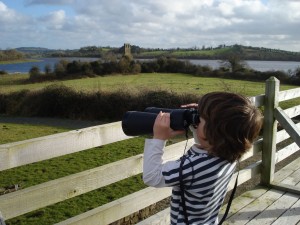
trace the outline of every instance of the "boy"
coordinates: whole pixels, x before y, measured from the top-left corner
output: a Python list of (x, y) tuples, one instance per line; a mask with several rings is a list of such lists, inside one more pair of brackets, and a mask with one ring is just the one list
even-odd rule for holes
[[(171, 208), (171, 224), (218, 224), (218, 214), (226, 193), (228, 184), (234, 171), (236, 163), (251, 146), (253, 142), (258, 135), (262, 125), (262, 116), (260, 112), (247, 98), (237, 94), (222, 92), (213, 92), (205, 95), (201, 98), (198, 104), (198, 111), (200, 118), (200, 122), (197, 127), (192, 127), (195, 143), (180, 160), (167, 162), (163, 163), (162, 158), (166, 140), (178, 134), (183, 133), (183, 131), (175, 131), (170, 128), (170, 117), (169, 113), (159, 113), (155, 121), (153, 128), (153, 139), (145, 139), (143, 178), (145, 184), (155, 187), (173, 187), (172, 191)], [(182, 204), (182, 199), (181, 194), (183, 197), (186, 204)], [(183, 185), (180, 189), (180, 179)]]

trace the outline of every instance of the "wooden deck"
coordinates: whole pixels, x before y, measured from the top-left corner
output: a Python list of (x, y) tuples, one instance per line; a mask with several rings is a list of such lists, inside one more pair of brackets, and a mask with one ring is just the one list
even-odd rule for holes
[[(223, 223), (229, 225), (233, 224), (240, 225), (244, 224), (259, 225), (267, 224), (278, 225), (289, 225), (300, 224), (300, 196), (295, 194), (273, 189), (269, 189), (265, 187), (259, 187), (246, 192), (234, 199), (227, 220)], [(275, 173), (275, 181), (285, 184), (295, 186), (300, 186), (300, 158), (294, 161)], [(225, 205), (221, 210), (225, 211)]]
[[(300, 195), (298, 195), (274, 189), (269, 189), (263, 186), (259, 186), (246, 192), (235, 198), (230, 209), (227, 219), (223, 224), (226, 225), (241, 225), (245, 224), (250, 225), (265, 225), (269, 224), (276, 225), (291, 225), (300, 224)], [(287, 185), (300, 186), (300, 157), (294, 161), (275, 173), (275, 181), (280, 182)], [(139, 225), (155, 225), (159, 224), (164, 225), (170, 223), (169, 212), (170, 214), (170, 207), (161, 212), (139, 223)], [(221, 209), (220, 218), (221, 218), (226, 208), (226, 204)]]

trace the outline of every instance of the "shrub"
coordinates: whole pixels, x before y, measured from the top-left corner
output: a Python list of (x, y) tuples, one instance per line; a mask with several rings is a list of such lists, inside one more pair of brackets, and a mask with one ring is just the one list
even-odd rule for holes
[(5, 114), (7, 111), (7, 94), (1, 93), (0, 94), (0, 112), (1, 114)]
[(2, 113), (10, 115), (20, 115), (20, 107), (24, 101), (30, 91), (28, 90), (24, 90), (16, 92), (15, 92), (8, 94), (2, 94), (2, 96), (0, 100), (1, 112)]
[(60, 78), (64, 77), (66, 75), (67, 69), (68, 61), (64, 60), (60, 60), (57, 64), (55, 64), (54, 68), (54, 72), (57, 77)]
[(90, 63), (94, 74), (101, 75), (103, 75), (103, 68), (102, 63), (98, 61), (95, 61)]
[(30, 77), (29, 79), (31, 80), (35, 80), (39, 78), (41, 74), (39, 67), (35, 66), (32, 66), (29, 72)]
[(46, 75), (47, 75), (51, 74), (52, 70), (50, 64), (46, 64), (44, 68), (44, 71)]
[(133, 74), (137, 74), (141, 73), (141, 65), (137, 63), (133, 63), (135, 64), (131, 65), (131, 71)]
[(77, 74), (81, 72), (82, 70), (82, 63), (78, 62), (80, 61), (75, 61), (76, 60), (72, 61), (73, 62), (67, 64), (66, 68), (66, 72), (69, 74)]
[(93, 71), (92, 67), (90, 63), (83, 63), (81, 71), (82, 75), (86, 75), (88, 76), (93, 75)]
[(9, 74), (4, 70), (0, 70), (0, 75), (4, 75)]

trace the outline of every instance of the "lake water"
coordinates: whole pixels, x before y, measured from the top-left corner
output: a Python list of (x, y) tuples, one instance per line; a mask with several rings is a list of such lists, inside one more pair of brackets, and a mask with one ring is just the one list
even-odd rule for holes
[(9, 73), (28, 73), (32, 66), (36, 66), (40, 68), (41, 71), (44, 71), (45, 66), (48, 65), (53, 69), (55, 64), (61, 60), (65, 60), (70, 61), (79, 60), (83, 62), (87, 62), (100, 60), (97, 58), (77, 58), (73, 57), (75, 58), (43, 58), (38, 60), (40, 61), (36, 62), (26, 62), (22, 63), (6, 64), (0, 64), (0, 71), (3, 70)]
[[(42, 72), (44, 70), (45, 66), (50, 65), (52, 69), (58, 61), (62, 59), (70, 61), (76, 60), (85, 61), (95, 61), (99, 58), (44, 58), (37, 62), (30, 62), (11, 64), (0, 64), (0, 71), (3, 70), (9, 73), (28, 73), (32, 66), (38, 66)], [(260, 71), (277, 71), (277, 70), (286, 72), (290, 70), (294, 71), (296, 69), (300, 66), (300, 62), (288, 61), (260, 61), (248, 60), (244, 62), (246, 62), (248, 66), (255, 70)], [(192, 63), (198, 65), (207, 65), (213, 68), (219, 68), (221, 64), (221, 60), (188, 60)]]

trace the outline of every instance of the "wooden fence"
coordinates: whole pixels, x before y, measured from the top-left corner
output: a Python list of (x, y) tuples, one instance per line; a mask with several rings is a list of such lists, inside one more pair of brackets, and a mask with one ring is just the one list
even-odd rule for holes
[[(279, 162), (298, 151), (300, 145), (299, 130), (299, 124), (296, 124), (290, 119), (300, 114), (300, 105), (283, 110), (279, 106), (279, 102), (300, 97), (300, 87), (286, 91), (279, 91), (279, 81), (273, 77), (266, 81), (266, 93), (250, 98), (257, 107), (264, 106), (265, 119), (263, 137), (257, 140), (252, 148), (241, 160), (247, 160), (262, 151), (262, 159), (241, 170), (239, 177), (239, 185), (261, 173), (261, 180), (264, 185), (299, 193), (299, 189), (285, 185), (273, 183), (275, 164)], [(142, 173), (142, 163), (143, 155), (141, 154), (102, 166), (65, 177), (54, 180), (14, 192), (0, 196), (0, 217), (2, 217), (1, 225), (6, 220), (65, 200), (97, 189), (132, 176)], [(121, 128), (121, 121), (109, 124), (101, 125), (23, 141), (0, 145), (0, 171), (64, 155), (86, 150), (95, 147), (131, 138), (124, 134)], [(114, 222), (166, 198), (171, 195), (171, 188), (162, 188), (158, 189), (149, 187), (81, 214), (61, 222), (57, 224), (108, 224)], [(180, 158), (186, 142), (182, 141), (167, 147), (165, 153), (165, 160)], [(276, 144), (292, 137), (294, 142), (277, 151)], [(229, 190), (233, 189), (236, 173), (229, 185)], [(277, 120), (284, 129), (277, 132)], [(193, 144), (191, 138), (187, 145)]]

